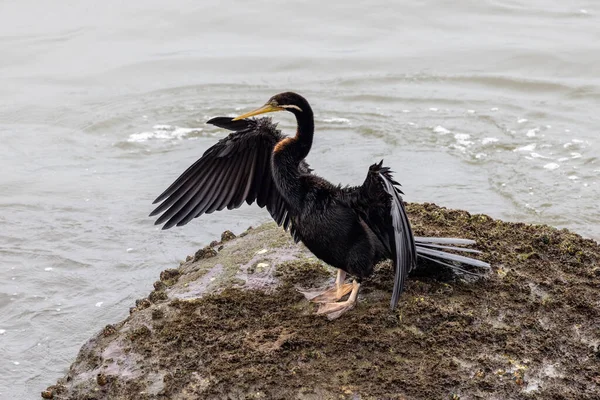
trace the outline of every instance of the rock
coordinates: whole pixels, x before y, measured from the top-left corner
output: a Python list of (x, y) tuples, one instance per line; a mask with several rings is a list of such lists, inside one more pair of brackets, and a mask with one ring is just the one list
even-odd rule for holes
[(322, 399), (540, 398), (595, 399), (600, 388), (598, 365), (600, 334), (600, 245), (573, 233), (551, 227), (502, 222), (488, 217), (428, 204), (407, 206), (416, 235), (475, 238), (482, 259), (493, 265), (486, 277), (478, 280), (424, 262), (408, 280), (399, 306), (393, 313), (388, 310), (394, 275), (389, 261), (378, 265), (372, 277), (363, 282), (357, 307), (333, 322), (314, 314), (315, 308), (296, 289), (331, 286), (336, 270), (322, 264), (274, 224), (263, 225), (224, 243), (221, 252), (201, 250), (176, 269), (161, 277), (162, 284), (125, 320), (108, 326), (84, 345), (66, 376), (45, 391), (57, 399), (269, 399), (273, 398)]
[(232, 240), (236, 238), (236, 235), (232, 232), (228, 230), (227, 230), (223, 232), (221, 236), (221, 243), (224, 243), (228, 241)]
[(203, 259), (214, 257), (217, 255), (217, 251), (215, 250), (210, 246), (206, 246), (206, 247), (197, 251), (194, 256), (192, 260), (194, 262)]

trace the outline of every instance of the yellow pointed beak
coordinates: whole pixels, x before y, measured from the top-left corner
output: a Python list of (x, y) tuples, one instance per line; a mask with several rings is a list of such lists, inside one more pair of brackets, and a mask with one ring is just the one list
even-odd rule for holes
[(262, 114), (272, 112), (285, 110), (284, 108), (271, 105), (272, 104), (267, 104), (257, 109), (236, 117), (231, 120), (235, 121), (243, 119)]

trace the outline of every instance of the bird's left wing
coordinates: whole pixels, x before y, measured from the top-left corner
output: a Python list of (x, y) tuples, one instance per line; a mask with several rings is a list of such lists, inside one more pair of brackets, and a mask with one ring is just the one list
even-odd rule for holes
[(483, 261), (445, 251), (447, 250), (471, 253), (479, 253), (479, 251), (459, 246), (475, 244), (472, 240), (456, 238), (424, 237), (414, 237), (399, 187), (399, 183), (392, 178), (391, 171), (380, 163), (371, 165), (367, 177), (362, 185), (358, 187), (342, 189), (342, 198), (352, 207), (379, 239), (386, 249), (394, 262), (395, 268), (394, 286), (390, 305), (392, 309), (396, 307), (404, 287), (404, 283), (408, 275), (416, 265), (417, 257), (422, 258), (467, 274), (482, 276), (464, 269), (465, 266), (489, 269), (490, 265)]
[(417, 254), (412, 231), (401, 194), (399, 183), (393, 180), (389, 168), (382, 166), (382, 162), (374, 164), (369, 168), (369, 172), (362, 186), (346, 189), (345, 197), (352, 207), (375, 234), (387, 250), (395, 265), (395, 276), (391, 304), (392, 310), (396, 306), (403, 289), (406, 278), (415, 266)]
[(225, 208), (232, 209), (240, 207), (244, 202), (252, 204), (255, 200), (260, 207), (266, 207), (275, 221), (286, 228), (290, 221), (284, 200), (273, 183), (271, 168), (271, 154), (275, 145), (284, 137), (269, 118), (247, 119), (236, 121), (226, 117), (216, 117), (207, 122), (211, 124), (234, 131), (211, 147), (193, 164), (176, 179), (153, 203), (162, 203), (151, 212), (150, 216), (161, 214), (154, 224), (164, 224), (163, 229), (185, 225), (191, 220), (205, 213), (211, 213)]

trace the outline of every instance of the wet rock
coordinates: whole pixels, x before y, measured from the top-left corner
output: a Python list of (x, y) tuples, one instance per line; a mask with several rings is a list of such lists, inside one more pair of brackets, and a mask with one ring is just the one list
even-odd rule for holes
[(128, 337), (131, 341), (141, 340), (147, 338), (151, 335), (151, 331), (146, 325), (142, 325), (138, 327), (129, 332)]
[(315, 307), (297, 291), (302, 288), (328, 288), (335, 276), (335, 270), (319, 262), (301, 245), (294, 244), (289, 235), (270, 223), (226, 243), (221, 252), (203, 250), (161, 279), (145, 305), (119, 324), (108, 326), (84, 345), (66, 376), (59, 381), (62, 393), (52, 389), (53, 399), (221, 399), (230, 398), (351, 399), (536, 398), (596, 399), (600, 384), (598, 369), (600, 334), (600, 245), (568, 231), (542, 226), (502, 222), (483, 215), (441, 208), (431, 204), (407, 205), (415, 235), (475, 238), (481, 259), (492, 263), (492, 270), (482, 279), (472, 279), (426, 262), (408, 279), (397, 310), (388, 310), (394, 272), (390, 262), (379, 263), (371, 277), (363, 282), (357, 306), (334, 322), (314, 315)]
[(217, 251), (212, 248), (213, 247), (207, 246), (205, 248), (198, 250), (195, 254), (193, 258), (193, 262), (203, 259), (214, 257), (217, 255)]
[(164, 290), (156, 290), (151, 292), (148, 298), (149, 302), (155, 303), (169, 299), (168, 298), (168, 296)]
[(114, 335), (117, 331), (114, 325), (110, 324), (107, 324), (101, 333), (105, 336), (109, 336)]
[(108, 379), (106, 375), (102, 373), (98, 373), (100, 374), (97, 374), (96, 381), (98, 385), (103, 386), (107, 384), (108, 383)]
[(160, 280), (163, 282), (169, 282), (175, 280), (180, 276), (181, 272), (177, 269), (166, 269), (160, 273)]
[(221, 236), (221, 242), (224, 243), (228, 241), (232, 240), (236, 238), (236, 235), (232, 232), (228, 230), (227, 230), (223, 232)]
[(141, 310), (149, 307), (152, 305), (151, 301), (148, 299), (137, 299), (135, 305), (136, 303), (136, 308), (137, 310)]
[(163, 318), (164, 316), (164, 312), (162, 309), (156, 308), (157, 309), (153, 309), (152, 312), (151, 316), (153, 320), (157, 320)]

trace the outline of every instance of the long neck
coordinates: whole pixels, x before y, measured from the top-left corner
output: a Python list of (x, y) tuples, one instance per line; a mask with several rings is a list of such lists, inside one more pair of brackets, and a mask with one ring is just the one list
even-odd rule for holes
[(314, 119), (312, 110), (309, 108), (296, 115), (297, 125), (297, 131), (293, 141), (290, 143), (289, 147), (285, 149), (294, 156), (293, 158), (297, 165), (309, 154), (312, 144), (314, 133)]
[(273, 176), (277, 187), (290, 206), (296, 210), (300, 209), (304, 194), (299, 177), (300, 176), (299, 167), (300, 162), (307, 156), (311, 148), (314, 132), (314, 122), (312, 110), (308, 109), (296, 115), (297, 123), (297, 132), (295, 137), (285, 139), (280, 143), (281, 148), (275, 149), (272, 160), (272, 166)]

